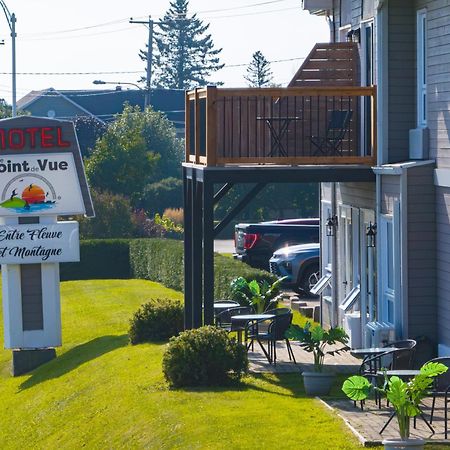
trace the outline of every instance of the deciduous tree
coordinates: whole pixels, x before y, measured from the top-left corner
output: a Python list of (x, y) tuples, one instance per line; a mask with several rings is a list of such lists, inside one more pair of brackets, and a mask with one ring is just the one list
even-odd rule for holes
[(133, 199), (141, 192), (144, 186), (157, 180), (178, 174), (180, 170), (182, 155), (182, 143), (176, 138), (173, 126), (164, 115), (149, 108), (143, 111), (136, 107), (126, 105), (123, 111), (109, 127), (101, 139), (97, 141), (94, 151), (86, 164), (86, 172), (91, 185), (99, 189), (114, 193), (126, 195)]

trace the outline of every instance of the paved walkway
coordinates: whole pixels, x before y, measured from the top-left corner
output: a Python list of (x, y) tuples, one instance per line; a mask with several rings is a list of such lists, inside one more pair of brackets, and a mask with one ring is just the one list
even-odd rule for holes
[[(300, 347), (299, 343), (295, 342), (291, 342), (291, 346), (293, 350), (297, 364), (290, 361), (286, 347), (285, 342), (277, 342), (277, 361), (276, 365), (270, 364), (264, 355), (257, 343), (254, 344), (254, 352), (249, 351), (250, 371), (258, 373), (263, 372), (285, 373), (294, 372), (312, 371), (314, 366), (312, 353), (307, 352)], [(361, 361), (353, 357), (347, 351), (335, 356), (326, 355), (325, 359), (325, 367), (337, 373), (344, 373), (353, 374), (357, 372), (360, 365)], [(336, 346), (328, 348), (331, 350), (343, 346)]]
[[(391, 439), (399, 437), (399, 430), (395, 416), (382, 435), (378, 434), (391, 415), (392, 409), (386, 406), (386, 401), (383, 399), (381, 411), (373, 400), (367, 401), (362, 412), (358, 405), (356, 409), (352, 401), (346, 400), (325, 400), (326, 404), (338, 413), (364, 446), (381, 445), (382, 439)], [(450, 440), (444, 440), (444, 420), (443, 399), (437, 399), (435, 412), (432, 426), (435, 431), (434, 435), (419, 416), (416, 421), (416, 427), (415, 429), (411, 420), (411, 438), (415, 438), (419, 437), (433, 443), (441, 443), (450, 445)], [(431, 399), (428, 398), (423, 400), (423, 408), (424, 416), (429, 422), (431, 407)]]
[[(379, 432), (390, 416), (392, 409), (387, 407), (384, 399), (381, 411), (371, 399), (367, 401), (362, 411), (359, 406), (355, 408), (353, 401), (342, 399), (325, 399), (324, 403), (342, 418), (363, 445), (368, 446), (381, 445), (382, 439), (398, 438), (398, 427), (395, 417), (381, 436)], [(300, 372), (313, 369), (313, 356), (301, 348), (299, 344), (295, 342), (291, 343), (297, 363), (290, 362), (285, 343), (279, 342), (277, 346), (277, 365), (270, 365), (256, 342), (253, 352), (249, 350), (250, 371), (256, 373), (266, 372), (279, 373)], [(450, 445), (450, 440), (444, 441), (444, 415), (442, 399), (437, 399), (437, 408), (435, 412), (435, 419), (432, 425), (435, 430), (435, 434), (431, 434), (422, 419), (418, 418), (416, 430), (411, 426), (411, 437), (421, 437), (433, 443), (442, 443)], [(338, 373), (349, 374), (357, 373), (361, 360), (352, 357), (347, 351), (335, 356), (326, 355), (325, 360), (326, 367)], [(425, 399), (423, 409), (425, 417), (429, 420), (431, 408), (431, 399)]]

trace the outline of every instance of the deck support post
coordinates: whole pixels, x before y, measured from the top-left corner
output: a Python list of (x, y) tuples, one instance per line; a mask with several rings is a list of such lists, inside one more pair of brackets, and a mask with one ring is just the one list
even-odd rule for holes
[(193, 174), (193, 196), (192, 219), (192, 294), (192, 304), (193, 308), (192, 313), (192, 325), (194, 329), (202, 326), (202, 299), (203, 295), (202, 291), (203, 253), (202, 245), (203, 225), (202, 217), (203, 213), (202, 202), (203, 198), (203, 183), (198, 179), (197, 174)]
[(189, 171), (191, 176), (188, 175), (188, 170), (183, 166), (183, 183), (184, 205), (184, 329), (191, 329), (193, 326), (193, 307), (192, 284), (193, 273), (192, 268), (192, 233), (193, 187), (192, 171)]
[(204, 179), (203, 182), (203, 289), (204, 323), (206, 325), (210, 325), (214, 323), (214, 242), (214, 184), (206, 179)]

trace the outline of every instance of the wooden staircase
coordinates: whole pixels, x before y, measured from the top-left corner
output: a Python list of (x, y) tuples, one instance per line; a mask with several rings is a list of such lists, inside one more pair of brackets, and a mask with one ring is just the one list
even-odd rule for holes
[(306, 86), (310, 87), (329, 86), (360, 86), (359, 67), (359, 56), (357, 44), (352, 42), (344, 42), (340, 43), (320, 43), (316, 44), (307, 57), (287, 87), (301, 87)]

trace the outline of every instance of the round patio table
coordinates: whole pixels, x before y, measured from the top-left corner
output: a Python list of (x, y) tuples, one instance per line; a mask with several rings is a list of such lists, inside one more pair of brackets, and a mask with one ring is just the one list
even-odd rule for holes
[(352, 349), (350, 350), (350, 354), (354, 356), (359, 358), (369, 356), (374, 356), (393, 351), (398, 349), (391, 347), (369, 347), (371, 348)]
[(241, 306), (239, 304), (216, 302), (218, 303), (214, 303), (213, 305), (215, 312), (218, 312), (232, 308)]
[(268, 320), (272, 319), (276, 316), (272, 314), (247, 314), (241, 315), (231, 316), (232, 329), (234, 324), (239, 325), (238, 333), (238, 342), (242, 344), (242, 332), (241, 328), (245, 328), (249, 322), (254, 322)]

